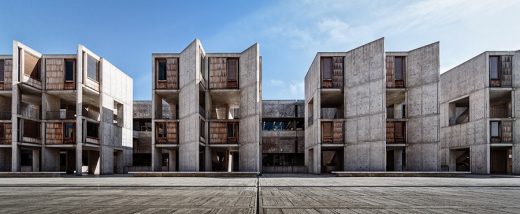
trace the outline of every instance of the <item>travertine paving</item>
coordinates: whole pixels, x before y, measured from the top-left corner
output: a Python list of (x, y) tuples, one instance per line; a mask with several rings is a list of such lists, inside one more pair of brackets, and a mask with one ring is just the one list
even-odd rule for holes
[(120, 177), (20, 178), (0, 178), (0, 213), (184, 213), (360, 213), (520, 213), (520, 178), (492, 178), (486, 177), (464, 178), (344, 178), (313, 176), (264, 176), (258, 179), (254, 178), (142, 178)]

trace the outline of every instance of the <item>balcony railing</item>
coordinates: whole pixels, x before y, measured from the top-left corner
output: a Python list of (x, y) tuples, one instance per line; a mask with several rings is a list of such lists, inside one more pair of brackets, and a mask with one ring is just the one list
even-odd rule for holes
[(36, 120), (40, 119), (40, 113), (38, 108), (34, 108), (30, 107), (28, 108), (26, 108), (20, 111), (20, 115), (22, 115), (24, 117), (31, 119), (36, 119)]
[(0, 112), (0, 120), (11, 120), (11, 112)]
[(75, 111), (47, 111), (46, 114), (46, 119), (49, 120), (68, 120), (75, 119), (76, 116)]
[(343, 112), (338, 110), (337, 108), (322, 108), (321, 111), (321, 118), (324, 119), (338, 119), (343, 118)]

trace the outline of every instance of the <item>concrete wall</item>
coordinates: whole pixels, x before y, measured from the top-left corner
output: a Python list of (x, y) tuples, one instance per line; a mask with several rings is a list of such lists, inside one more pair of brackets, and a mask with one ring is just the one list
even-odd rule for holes
[(199, 128), (199, 115), (198, 111), (199, 107), (199, 88), (197, 80), (197, 75), (199, 71), (200, 57), (200, 40), (195, 40), (186, 48), (180, 53), (180, 69), (179, 78), (180, 78), (179, 109), (179, 171), (199, 171), (199, 136), (198, 132)]
[[(304, 111), (305, 113), (304, 104), (304, 100), (263, 100), (262, 107), (262, 118), (294, 118), (296, 114), (299, 117), (304, 117)], [(298, 106), (296, 110), (295, 106)]]
[(439, 131), (438, 87), (440, 74), (439, 71), (440, 67), (439, 62), (439, 43), (437, 42), (408, 52), (407, 57), (406, 77), (407, 99), (407, 133), (406, 162), (407, 170), (412, 171), (437, 171), (438, 167)]
[[(101, 129), (101, 174), (122, 173), (124, 168), (132, 165), (133, 128), (133, 122), (132, 117), (133, 113), (133, 81), (130, 77), (102, 57), (101, 62), (101, 112), (101, 121), (100, 125)], [(117, 109), (115, 102), (123, 105), (123, 112), (118, 112), (118, 119), (123, 116), (122, 126), (114, 123), (113, 116)], [(115, 150), (123, 153), (122, 157), (118, 155), (114, 156)], [(116, 165), (118, 172), (114, 172), (114, 165)]]
[[(515, 52), (514, 51), (513, 62), (513, 81), (512, 83), (515, 90), (511, 93), (513, 93), (513, 117), (517, 117), (520, 116), (520, 94), (518, 91), (520, 87), (520, 50)], [(513, 146), (512, 150), (513, 160), (512, 172), (517, 175), (520, 174), (520, 120), (515, 120), (513, 123)]]
[[(454, 170), (454, 165), (450, 165), (450, 149), (466, 148), (470, 148), (471, 171), (474, 173), (485, 174), (489, 173), (489, 148), (487, 134), (488, 133), (487, 126), (488, 121), (486, 117), (488, 109), (489, 99), (489, 93), (486, 88), (489, 83), (487, 69), (487, 54), (482, 54), (454, 68), (441, 75), (440, 122), (441, 145), (440, 149), (441, 167)], [(469, 122), (457, 125), (449, 126), (449, 102), (459, 99), (469, 95), (470, 105), (470, 111)]]
[[(315, 57), (305, 77), (305, 117), (304, 121), (305, 125), (305, 164), (308, 168), (308, 173), (321, 173), (321, 148), (319, 144), (320, 134), (318, 120), (320, 112), (320, 75), (320, 54), (318, 53)], [(312, 111), (309, 106), (312, 100)], [(313, 116), (312, 120), (309, 119), (311, 115)]]
[(239, 142), (239, 171), (260, 172), (260, 164), (261, 120), (262, 111), (261, 80), (260, 61), (259, 44), (255, 44), (240, 54), (239, 67), (240, 108)]
[(386, 167), (385, 122), (385, 113), (386, 109), (384, 105), (386, 84), (385, 83), (385, 70), (384, 39), (380, 39), (352, 50), (346, 53), (345, 64), (345, 84), (344, 89), (345, 103), (346, 129), (345, 133), (346, 137), (346, 142), (344, 160), (344, 168), (348, 171), (384, 171)]

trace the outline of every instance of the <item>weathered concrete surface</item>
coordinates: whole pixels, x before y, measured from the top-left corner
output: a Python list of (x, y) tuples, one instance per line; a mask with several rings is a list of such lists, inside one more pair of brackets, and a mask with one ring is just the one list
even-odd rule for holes
[(179, 161), (179, 171), (199, 171), (199, 136), (198, 132), (199, 128), (199, 115), (198, 111), (199, 105), (199, 88), (196, 76), (198, 72), (198, 64), (200, 56), (200, 40), (195, 40), (180, 53), (180, 61), (179, 82), (180, 86), (179, 101)]
[(259, 44), (255, 44), (240, 54), (239, 67), (240, 108), (239, 142), (239, 167), (240, 171), (249, 172), (260, 172), (260, 167), (261, 156), (260, 147), (261, 138), (262, 97), (261, 92), (262, 78), (260, 68), (260, 48)]
[(304, 104), (304, 100), (263, 100), (262, 107), (262, 118), (287, 118), (304, 117), (305, 108)]
[(385, 79), (384, 39), (382, 38), (352, 50), (346, 53), (345, 62), (345, 87), (344, 85), (345, 115), (347, 120), (345, 132), (346, 142), (344, 153), (344, 169), (350, 171), (384, 171), (386, 167), (386, 151), (385, 114), (386, 108), (384, 105), (386, 84)]
[(439, 43), (437, 42), (408, 52), (406, 60), (406, 78), (407, 98), (407, 115), (408, 121), (406, 133), (407, 137), (406, 140), (407, 144), (406, 151), (406, 166), (408, 171), (437, 171), (441, 167), (438, 163), (439, 137), (439, 114), (438, 99), (440, 71), (439, 56)]

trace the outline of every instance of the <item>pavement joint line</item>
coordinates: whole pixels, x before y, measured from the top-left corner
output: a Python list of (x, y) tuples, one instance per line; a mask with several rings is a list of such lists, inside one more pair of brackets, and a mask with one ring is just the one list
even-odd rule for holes
[(255, 186), (205, 186), (183, 185), (153, 185), (155, 186), (147, 185), (90, 185), (58, 184), (48, 185), (42, 184), (34, 185), (15, 184), (11, 185), (0, 185), (0, 188), (5, 187), (46, 187), (50, 188), (55, 187), (97, 187), (118, 188), (139, 188), (143, 187), (152, 188), (166, 188), (170, 187), (175, 188), (187, 187), (192, 188), (226, 188), (230, 187), (235, 188), (251, 188), (249, 187), (255, 188)]

